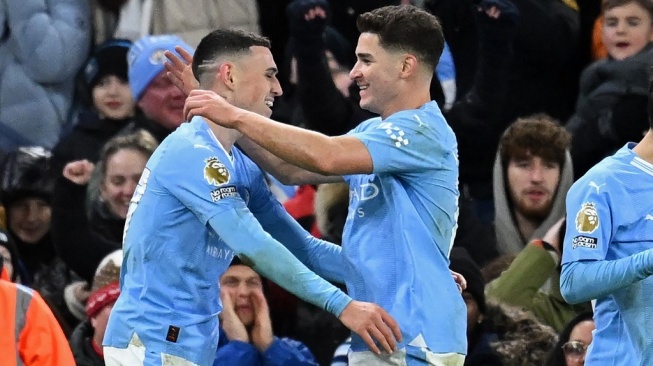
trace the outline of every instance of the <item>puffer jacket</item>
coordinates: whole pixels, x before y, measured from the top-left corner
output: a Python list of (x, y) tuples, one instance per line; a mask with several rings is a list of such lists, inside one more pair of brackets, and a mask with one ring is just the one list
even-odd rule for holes
[(69, 110), (73, 101), (74, 79), (88, 55), (91, 38), (90, 6), (88, 0), (26, 0), (22, 1), (0, 0), (0, 150), (11, 151), (21, 145), (37, 145), (52, 148), (59, 139), (62, 129), (68, 121)]

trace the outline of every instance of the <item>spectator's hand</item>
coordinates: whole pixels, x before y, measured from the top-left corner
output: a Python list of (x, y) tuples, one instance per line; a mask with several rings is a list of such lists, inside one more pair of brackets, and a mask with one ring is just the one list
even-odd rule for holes
[(462, 274), (450, 270), (450, 271), (457, 286), (461, 294), (467, 287), (467, 283), (466, 280)]
[(328, 21), (329, 5), (326, 0), (295, 0), (288, 5), (286, 9), (290, 35), (296, 38), (321, 38), (325, 30)]
[(489, 18), (496, 19), (506, 20), (510, 23), (515, 24), (519, 17), (519, 11), (518, 9), (511, 0), (481, 0), (477, 2), (477, 10), (480, 12), (484, 12)]
[(384, 350), (389, 353), (396, 351), (396, 341), (400, 342), (402, 337), (401, 332), (397, 323), (386, 311), (377, 305), (372, 303), (362, 302), (354, 300), (350, 302), (341, 314), (339, 318), (343, 324), (362, 338), (373, 353), (380, 354), (380, 351), (374, 340), (379, 343)]
[(183, 60), (178, 57), (170, 51), (165, 51), (164, 54), (166, 56), (167, 60), (164, 65), (166, 70), (166, 75), (174, 85), (187, 95), (189, 95), (192, 90), (199, 88), (199, 82), (195, 78), (193, 74), (191, 65), (192, 65), (193, 56), (180, 46), (176, 46), (175, 49), (183, 59)]
[(236, 340), (248, 343), (250, 341), (248, 333), (244, 325), (236, 313), (234, 306), (234, 300), (230, 292), (222, 289), (220, 296), (221, 297), (223, 309), (219, 316), (221, 325), (226, 334), (228, 339), (232, 341)]
[(251, 340), (254, 346), (261, 352), (265, 352), (271, 345), (274, 339), (268, 305), (264, 295), (261, 291), (257, 290), (251, 292), (251, 300), (255, 316), (253, 325), (250, 333), (251, 335)]
[(193, 90), (186, 100), (184, 108), (184, 117), (189, 121), (195, 116), (202, 116), (221, 126), (228, 128), (235, 128), (235, 124), (239, 113), (244, 111), (232, 105), (222, 97), (214, 92), (209, 90)]
[(560, 232), (561, 227), (567, 218), (563, 217), (550, 227), (545, 234), (542, 240), (548, 243), (556, 250), (559, 255), (561, 254), (561, 243), (559, 242)]
[(87, 160), (78, 160), (66, 164), (63, 170), (62, 174), (65, 178), (74, 183), (78, 185), (84, 185), (88, 184), (95, 166), (94, 164)]

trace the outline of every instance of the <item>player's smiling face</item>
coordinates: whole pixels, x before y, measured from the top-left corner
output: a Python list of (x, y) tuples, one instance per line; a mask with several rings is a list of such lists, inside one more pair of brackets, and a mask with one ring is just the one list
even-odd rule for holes
[(361, 34), (356, 49), (357, 61), (350, 73), (350, 78), (359, 86), (360, 102), (361, 109), (362, 108), (385, 117), (392, 113), (383, 113), (392, 109), (391, 101), (396, 98), (397, 88), (394, 87), (399, 79), (399, 75), (401, 68), (400, 56), (385, 49), (379, 43), (379, 36), (375, 34), (366, 32)]
[(276, 75), (277, 73), (277, 68), (269, 49), (261, 46), (251, 46), (251, 53), (247, 56), (240, 59), (236, 64), (236, 69), (233, 75), (236, 88), (233, 97), (233, 104), (239, 107), (262, 115), (266, 117), (271, 117), (273, 104), (276, 97), (282, 95), (282, 90)]
[(627, 4), (615, 7), (604, 12), (603, 23), (603, 35), (602, 40), (609, 55), (618, 61), (634, 55), (641, 51), (652, 39), (653, 35), (653, 20), (647, 10), (634, 1)]
[(527, 217), (543, 219), (548, 215), (553, 204), (553, 200), (560, 180), (560, 165), (556, 162), (546, 160), (538, 156), (528, 154), (524, 157), (510, 159), (507, 169), (507, 178), (508, 190), (515, 210)]

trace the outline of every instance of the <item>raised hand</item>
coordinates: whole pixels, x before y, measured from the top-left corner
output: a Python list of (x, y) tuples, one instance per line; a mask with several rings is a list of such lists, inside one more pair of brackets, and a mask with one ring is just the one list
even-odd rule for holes
[(377, 305), (372, 303), (362, 302), (354, 300), (348, 304), (339, 317), (342, 323), (361, 337), (373, 353), (380, 354), (380, 350), (375, 341), (379, 343), (384, 350), (388, 353), (393, 353), (396, 349), (396, 343), (401, 341), (402, 337), (401, 332), (397, 323), (386, 311)]
[(250, 296), (253, 309), (255, 315), (253, 324), (250, 333), (252, 344), (261, 352), (265, 352), (271, 345), (274, 339), (268, 305), (264, 295), (261, 290), (253, 290)]
[(183, 59), (183, 60), (178, 57), (173, 53), (169, 51), (165, 51), (164, 54), (166, 56), (167, 60), (164, 65), (166, 70), (166, 75), (174, 85), (187, 95), (189, 95), (192, 90), (199, 88), (199, 82), (195, 78), (193, 74), (191, 65), (192, 65), (193, 56), (183, 48), (177, 45), (175, 49)]
[(186, 100), (184, 108), (184, 117), (189, 121), (195, 116), (201, 116), (208, 119), (213, 122), (224, 127), (230, 128), (234, 128), (238, 113), (244, 112), (243, 110), (232, 105), (216, 93), (209, 90), (193, 90)]
[(225, 332), (230, 341), (236, 340), (249, 343), (249, 336), (245, 326), (237, 315), (235, 311), (233, 295), (228, 291), (222, 290), (220, 295), (223, 307), (219, 317), (221, 326)]
[(326, 0), (295, 0), (288, 5), (286, 9), (289, 30), (291, 35), (296, 38), (320, 38), (322, 37), (328, 22), (329, 5)]
[(74, 183), (78, 185), (84, 185), (88, 184), (95, 166), (94, 164), (87, 160), (78, 160), (66, 164), (63, 170), (62, 174), (65, 178)]
[(561, 244), (559, 240), (560, 234), (560, 230), (562, 226), (566, 219), (567, 218), (563, 217), (550, 227), (545, 234), (542, 240), (548, 243), (561, 255)]

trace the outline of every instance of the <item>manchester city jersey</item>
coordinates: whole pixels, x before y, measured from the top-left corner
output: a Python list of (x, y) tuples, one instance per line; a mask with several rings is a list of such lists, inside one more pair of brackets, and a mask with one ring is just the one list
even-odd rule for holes
[[(350, 205), (343, 238), (343, 249), (348, 293), (353, 299), (377, 303), (391, 314), (401, 327), (403, 340), (399, 347), (412, 347), (425, 348), (436, 353), (466, 353), (466, 307), (448, 269), (450, 252), (457, 224), (458, 206), (458, 175), (457, 146), (455, 136), (434, 102), (429, 102), (418, 109), (398, 112), (383, 120), (376, 118), (364, 122), (348, 134), (362, 140), (373, 159), (373, 173), (368, 175), (353, 175), (344, 177), (350, 187)], [(359, 351), (367, 349), (361, 338), (354, 334), (351, 349)]]
[[(622, 148), (614, 155), (605, 159), (591, 169), (571, 187), (567, 197), (567, 211), (571, 216), (567, 218), (568, 222), (563, 255), (563, 264), (579, 261), (612, 261), (629, 257), (653, 247), (653, 202), (652, 198), (653, 176), (653, 166), (637, 156), (631, 149), (636, 145), (631, 143)], [(586, 360), (586, 365), (649, 365), (653, 364), (653, 300), (653, 277), (649, 277), (596, 300), (595, 320), (597, 329), (594, 334), (593, 343)]]
[(237, 149), (232, 149), (233, 156), (224, 150), (205, 122), (199, 116), (189, 123), (185, 123), (163, 141), (148, 162), (132, 199), (126, 222), (123, 247), (124, 257), (121, 275), (121, 293), (112, 311), (104, 340), (104, 345), (125, 349), (135, 333), (148, 351), (171, 354), (201, 365), (212, 364), (218, 342), (218, 315), (221, 310), (219, 299), (219, 278), (233, 259), (234, 253), (208, 225), (209, 219), (233, 207), (236, 201), (244, 200), (252, 213), (267, 211), (275, 202), (266, 186), (260, 169)]

